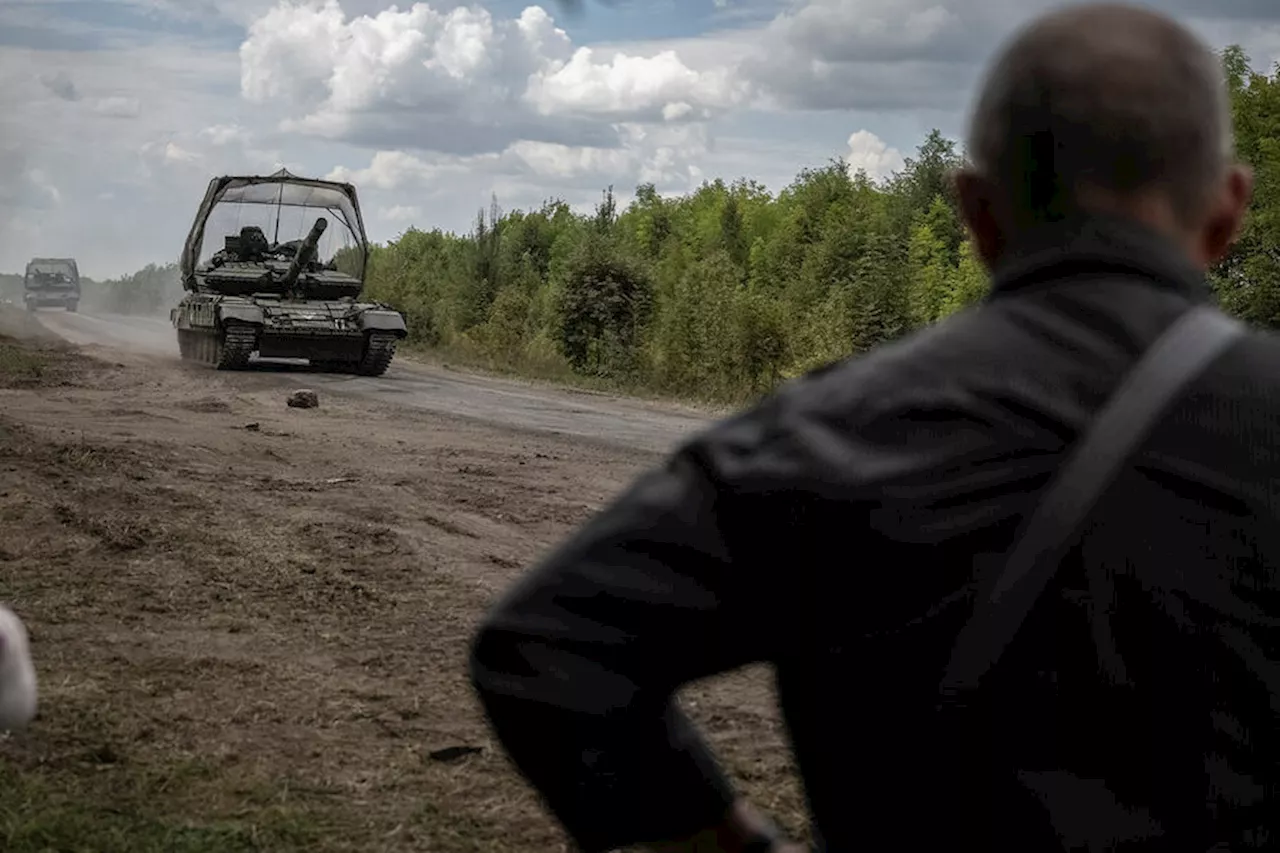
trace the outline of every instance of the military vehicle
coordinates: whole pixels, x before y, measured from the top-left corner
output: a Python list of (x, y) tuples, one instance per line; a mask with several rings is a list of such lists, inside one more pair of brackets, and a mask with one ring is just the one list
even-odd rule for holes
[[(368, 245), (356, 191), (349, 183), (302, 178), (283, 169), (268, 176), (224, 176), (211, 179), (183, 249), (179, 265), (185, 295), (171, 314), (182, 358), (225, 369), (245, 369), (252, 357), (306, 359), (316, 369), (376, 376), (386, 372), (398, 343), (407, 333), (404, 317), (388, 305), (360, 300), (367, 266)], [(205, 256), (205, 233), (217, 233), (223, 245)]]
[(71, 312), (77, 312), (81, 294), (80, 277), (76, 261), (72, 258), (34, 258), (27, 264), (24, 276), (24, 302), (29, 312), (44, 307), (62, 307)]

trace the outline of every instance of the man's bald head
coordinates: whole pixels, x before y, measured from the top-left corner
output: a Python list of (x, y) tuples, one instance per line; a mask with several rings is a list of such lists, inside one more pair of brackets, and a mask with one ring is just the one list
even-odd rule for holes
[(1142, 8), (1118, 4), (1090, 4), (1065, 8), (1038, 19), (1012, 40), (995, 61), (982, 88), (970, 124), (969, 155), (978, 174), (1005, 195), (1013, 223), (1019, 227), (1059, 219), (1089, 207), (1091, 198), (1127, 199), (1158, 194), (1167, 199), (1170, 210), (1182, 226), (1197, 227), (1221, 189), (1232, 155), (1229, 102), (1219, 57), (1184, 27), (1167, 17)]

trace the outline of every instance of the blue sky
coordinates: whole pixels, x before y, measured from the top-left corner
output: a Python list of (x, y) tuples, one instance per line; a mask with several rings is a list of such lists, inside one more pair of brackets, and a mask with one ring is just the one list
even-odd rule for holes
[[(579, 14), (566, 14), (554, 0), (539, 6), (513, 0), (402, 2), (396, 7), (382, 0), (2, 0), (0, 9), (0, 270), (18, 270), (32, 254), (76, 255), (86, 274), (104, 278), (175, 259), (205, 185), (216, 174), (270, 171), (283, 164), (295, 172), (353, 180), (360, 190), (371, 239), (390, 240), (410, 225), (462, 230), (495, 192), (503, 208), (528, 207), (554, 196), (586, 209), (610, 183), (625, 200), (639, 181), (654, 182), (663, 193), (684, 193), (708, 178), (747, 176), (780, 190), (800, 169), (840, 156), (878, 176), (890, 174), (933, 126), (957, 137), (983, 61), (1015, 25), (1055, 3), (1040, 0), (585, 0)], [(1150, 4), (1183, 17), (1216, 47), (1242, 42), (1261, 68), (1280, 59), (1280, 4), (1270, 0), (1151, 0)]]

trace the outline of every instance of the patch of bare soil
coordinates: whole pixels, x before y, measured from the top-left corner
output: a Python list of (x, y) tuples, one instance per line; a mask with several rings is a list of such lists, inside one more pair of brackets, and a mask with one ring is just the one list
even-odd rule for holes
[[(29, 731), (0, 740), (0, 848), (17, 853), (51, 850), (140, 851), (564, 851), (564, 838), (491, 740), (467, 680), (465, 658), (470, 633), (493, 595), (657, 458), (509, 431), (411, 410), (323, 396), (318, 410), (287, 409), (281, 390), (238, 390), (209, 370), (200, 373), (161, 363), (97, 361), (60, 346), (0, 340), (21, 356), (0, 364), (0, 596), (27, 620), (42, 683), (41, 716)], [(803, 808), (765, 674), (754, 670), (690, 690), (686, 701), (747, 793), (795, 831)]]

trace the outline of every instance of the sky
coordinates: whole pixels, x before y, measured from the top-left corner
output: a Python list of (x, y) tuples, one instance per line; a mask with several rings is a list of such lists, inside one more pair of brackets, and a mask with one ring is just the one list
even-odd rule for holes
[[(264, 174), (283, 166), (298, 174), (352, 181), (358, 189), (370, 240), (384, 243), (411, 227), (465, 231), (494, 194), (503, 210), (534, 207), (556, 197), (587, 211), (610, 184), (625, 204), (638, 183), (654, 183), (663, 195), (686, 193), (707, 179), (747, 177), (779, 191), (802, 169), (839, 157), (879, 178), (899, 168), (932, 127), (957, 139), (984, 62), (1015, 27), (1057, 2), (1026, 0), (584, 0), (575, 14), (557, 3), (351, 0), (0, 0), (0, 271), (19, 271), (32, 255), (75, 256), (84, 275), (105, 279), (176, 259), (209, 179), (218, 174)], [(1240, 42), (1263, 71), (1280, 59), (1280, 2), (1273, 0), (1150, 0), (1149, 5), (1180, 16), (1216, 48)]]

